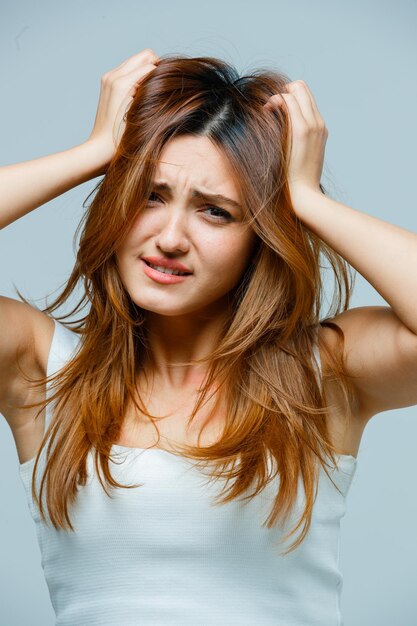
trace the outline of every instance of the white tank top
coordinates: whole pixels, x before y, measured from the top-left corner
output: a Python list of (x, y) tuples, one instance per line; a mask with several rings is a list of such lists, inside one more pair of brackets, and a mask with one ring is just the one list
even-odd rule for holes
[[(42, 523), (31, 496), (31, 479), (35, 458), (19, 465), (19, 471), (36, 529), (41, 555), (41, 562), (56, 618), (56, 626), (308, 626), (343, 626), (340, 605), (343, 578), (339, 568), (340, 522), (346, 511), (345, 500), (357, 467), (357, 459), (349, 455), (338, 455), (338, 468), (328, 470), (341, 491), (340, 494), (321, 468), (319, 487), (309, 532), (299, 547), (285, 556), (280, 555), (299, 534), (294, 535), (285, 543), (276, 544), (285, 531), (293, 527), (304, 507), (305, 494), (301, 477), (296, 505), (286, 527), (268, 529), (262, 525), (271, 510), (278, 483), (273, 483), (249, 502), (235, 501), (220, 506), (212, 502), (221, 489), (218, 482), (209, 483), (202, 470), (192, 466), (193, 461), (160, 449), (140, 449), (113, 445), (115, 463), (110, 464), (113, 475), (124, 484), (142, 483), (139, 488), (110, 490), (111, 500), (104, 492), (95, 473), (92, 452), (88, 458), (88, 482), (78, 490), (76, 506), (68, 511), (76, 533), (54, 529), (50, 523)], [(55, 329), (48, 361), (47, 376), (57, 371), (69, 359), (79, 340), (78, 335), (55, 320)], [(37, 473), (38, 487), (45, 457), (44, 447)], [(45, 429), (51, 418), (51, 405), (47, 405)], [(319, 353), (315, 346), (318, 366)]]

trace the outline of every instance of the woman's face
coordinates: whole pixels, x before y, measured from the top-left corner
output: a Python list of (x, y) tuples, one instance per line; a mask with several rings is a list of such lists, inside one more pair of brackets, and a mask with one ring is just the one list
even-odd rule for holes
[[(122, 281), (132, 300), (141, 308), (165, 316), (175, 316), (197, 312), (222, 310), (222, 299), (238, 282), (248, 265), (254, 251), (257, 237), (251, 227), (244, 223), (244, 210), (226, 201), (206, 199), (192, 191), (197, 190), (205, 194), (220, 194), (235, 203), (240, 204), (238, 192), (228, 171), (228, 164), (219, 150), (205, 137), (196, 137), (187, 135), (172, 139), (164, 148), (155, 175), (155, 186), (147, 205), (118, 249), (116, 259)], [(187, 267), (191, 273), (179, 282), (162, 283), (152, 277), (150, 269), (141, 258), (155, 256), (178, 261)]]

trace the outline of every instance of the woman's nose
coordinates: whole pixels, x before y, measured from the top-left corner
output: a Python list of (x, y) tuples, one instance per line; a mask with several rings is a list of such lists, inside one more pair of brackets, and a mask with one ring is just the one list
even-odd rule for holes
[(177, 251), (184, 252), (188, 249), (187, 236), (186, 232), (187, 230), (186, 220), (184, 216), (178, 214), (172, 215), (163, 222), (157, 240), (157, 244), (160, 249), (169, 252), (175, 252)]

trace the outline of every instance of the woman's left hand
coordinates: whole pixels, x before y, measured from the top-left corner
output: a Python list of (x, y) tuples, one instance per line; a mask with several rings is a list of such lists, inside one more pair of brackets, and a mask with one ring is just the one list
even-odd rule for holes
[(290, 120), (290, 139), (292, 139), (292, 148), (289, 161), (288, 182), (292, 201), (294, 202), (299, 193), (311, 190), (320, 192), (320, 182), (323, 166), (325, 146), (328, 135), (328, 130), (319, 112), (313, 96), (306, 83), (302, 79), (286, 84), (286, 92), (271, 96), (264, 107), (271, 110), (276, 106), (287, 107)]

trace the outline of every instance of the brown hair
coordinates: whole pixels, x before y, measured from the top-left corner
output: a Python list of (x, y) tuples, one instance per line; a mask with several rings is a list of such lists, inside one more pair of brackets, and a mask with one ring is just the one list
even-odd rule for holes
[[(230, 488), (221, 490), (220, 504), (241, 496), (255, 480), (257, 489), (243, 499), (252, 499), (279, 473), (279, 489), (266, 524), (270, 529), (281, 516), (285, 522), (295, 501), (300, 472), (304, 483), (306, 506), (298, 523), (286, 537), (291, 537), (304, 521), (303, 532), (286, 553), (298, 547), (310, 527), (319, 463), (325, 468), (327, 457), (336, 463), (327, 425), (328, 407), (324, 388), (316, 376), (313, 347), (319, 324), (335, 328), (339, 349), (331, 352), (324, 344), (320, 347), (328, 365), (322, 379), (339, 380), (345, 396), (347, 416), (353, 396), (340, 349), (344, 339), (342, 330), (329, 319), (348, 307), (352, 288), (350, 266), (298, 219), (292, 207), (287, 182), (288, 110), (263, 110), (263, 105), (289, 81), (288, 76), (267, 67), (240, 77), (234, 67), (218, 58), (177, 56), (162, 58), (141, 83), (125, 116), (126, 128), (106, 173), (89, 195), (96, 193), (76, 230), (75, 238), (84, 222), (75, 265), (62, 293), (43, 312), (51, 313), (67, 300), (82, 279), (84, 294), (70, 314), (54, 318), (61, 321), (89, 302), (88, 313), (75, 322), (64, 323), (81, 337), (77, 351), (56, 375), (33, 380), (36, 386), (51, 385), (55, 390), (48, 399), (24, 407), (41, 406), (37, 417), (50, 401), (55, 403), (54, 416), (37, 453), (31, 490), (45, 522), (42, 494), (46, 488), (46, 504), (53, 527), (74, 530), (68, 512), (68, 503), (74, 502), (78, 486), (87, 484), (86, 459), (92, 447), (95, 451), (95, 468), (106, 495), (108, 487), (134, 488), (141, 485), (123, 485), (114, 480), (109, 469), (111, 446), (118, 441), (126, 409), (130, 401), (154, 421), (141, 402), (137, 389), (137, 374), (148, 348), (144, 312), (130, 298), (121, 281), (115, 261), (115, 251), (147, 203), (158, 158), (169, 139), (186, 134), (208, 137), (226, 156), (243, 199), (248, 221), (258, 238), (253, 259), (229, 297), (232, 314), (223, 329), (218, 345), (208, 358), (189, 363), (209, 362), (209, 374), (188, 423), (193, 419), (215, 381), (218, 401), (226, 400), (226, 423), (220, 439), (210, 447), (176, 446), (177, 452), (197, 462), (213, 464), (212, 477), (235, 479)], [(327, 258), (336, 280), (330, 315), (319, 321), (323, 290), (320, 259)], [(35, 488), (35, 474), (40, 455), (49, 438), (46, 464), (38, 496)], [(267, 454), (277, 463), (274, 474), (268, 473)]]

